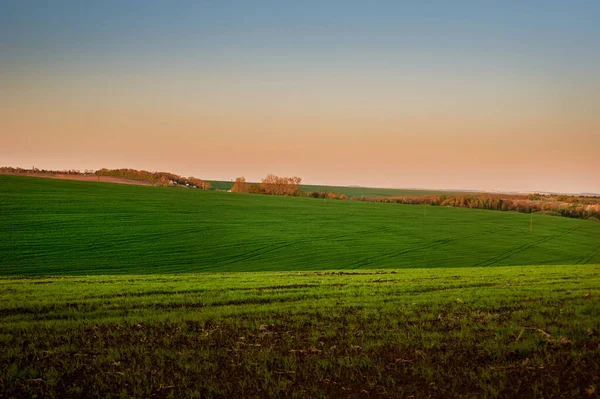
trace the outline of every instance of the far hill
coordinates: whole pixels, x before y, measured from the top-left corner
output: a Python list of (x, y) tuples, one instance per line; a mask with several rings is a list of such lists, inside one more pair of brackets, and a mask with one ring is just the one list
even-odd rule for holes
[(167, 172), (153, 172), (126, 168), (116, 169), (109, 169), (103, 168), (97, 171), (89, 170), (82, 171), (73, 169), (67, 170), (46, 170), (33, 167), (32, 169), (25, 169), (17, 167), (0, 167), (0, 174), (22, 176), (49, 178), (69, 180), (90, 181), (99, 181), (112, 183), (144, 185), (167, 186), (206, 189), (211, 189), (210, 184), (203, 180), (192, 176), (186, 177)]
[[(316, 192), (333, 192), (343, 194), (350, 198), (364, 197), (399, 196), (420, 196), (441, 195), (458, 194), (461, 192), (455, 191), (432, 190), (422, 189), (407, 189), (385, 188), (376, 188), (356, 186), (338, 186), (316, 185), (309, 185), (301, 184), (300, 187), (304, 193)], [(234, 186), (234, 181), (225, 181), (207, 180), (213, 189), (228, 191)]]

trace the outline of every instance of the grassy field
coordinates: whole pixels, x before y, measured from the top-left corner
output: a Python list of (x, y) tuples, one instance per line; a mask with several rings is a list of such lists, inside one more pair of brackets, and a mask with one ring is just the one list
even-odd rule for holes
[(30, 278), (0, 277), (0, 397), (58, 396), (110, 397), (412, 397), (596, 397), (600, 384), (600, 264), (573, 266), (549, 266), (382, 270), (351, 272), (247, 273)]
[[(386, 196), (420, 196), (457, 194), (457, 192), (434, 190), (399, 189), (387, 188), (355, 187), (357, 186), (336, 186), (314, 185), (301, 185), (301, 189), (306, 193), (309, 193), (313, 191), (326, 192), (334, 192), (344, 194), (349, 197), (359, 197), (363, 196), (367, 197)], [(230, 190), (233, 186), (234, 183), (230, 181), (208, 181), (213, 189), (226, 190)]]
[(212, 189), (223, 190), (229, 190), (233, 187), (234, 183), (233, 181), (223, 181), (207, 180), (208, 183), (210, 183)]
[(282, 197), (5, 176), (0, 178), (0, 397), (300, 397), (384, 398), (455, 397), (598, 397), (600, 383), (600, 222), (534, 214), (532, 233), (529, 214), (453, 208)]
[(426, 213), (422, 206), (238, 194), (234, 193), (43, 179), (0, 175), (0, 275), (65, 275), (179, 273), (211, 271), (295, 271), (341, 269), (464, 267), (539, 264), (544, 265), (600, 263), (600, 222), (534, 215), (532, 234), (529, 215), (516, 213), (428, 206)]

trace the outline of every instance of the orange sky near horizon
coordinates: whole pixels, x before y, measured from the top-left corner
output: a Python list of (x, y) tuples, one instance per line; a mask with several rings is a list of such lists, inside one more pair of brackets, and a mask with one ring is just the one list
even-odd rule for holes
[[(351, 184), (370, 186), (542, 191), (590, 191), (597, 188), (597, 172), (600, 166), (597, 150), (600, 138), (595, 132), (599, 125), (577, 126), (577, 121), (561, 120), (555, 116), (544, 119), (542, 115), (518, 115), (515, 119), (493, 114), (484, 107), (472, 108), (481, 117), (470, 117), (464, 113), (451, 115), (435, 108), (429, 108), (429, 116), (399, 108), (397, 112), (355, 113), (356, 104), (349, 104), (347, 113), (339, 103), (333, 110), (306, 102), (298, 113), (280, 104), (258, 106), (248, 97), (248, 108), (226, 110), (219, 106), (188, 111), (168, 104), (145, 104), (132, 108), (104, 107), (100, 104), (59, 101), (35, 106), (30, 102), (13, 107), (0, 123), (3, 132), (12, 132), (1, 139), (0, 158), (3, 164), (28, 167), (95, 169), (125, 167), (162, 170), (209, 179), (229, 180), (241, 175), (255, 181), (269, 173), (301, 176), (306, 183)], [(568, 129), (579, 129), (578, 140), (570, 140)]]

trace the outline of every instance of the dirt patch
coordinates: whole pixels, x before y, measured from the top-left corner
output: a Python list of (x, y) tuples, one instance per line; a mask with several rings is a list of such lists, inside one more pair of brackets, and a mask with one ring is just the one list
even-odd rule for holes
[(259, 290), (275, 290), (294, 289), (307, 288), (316, 287), (320, 285), (314, 284), (293, 284), (291, 285), (280, 285), (276, 286), (260, 287), (254, 289)]
[(371, 275), (392, 274), (397, 274), (397, 272), (396, 271), (384, 272), (386, 271), (368, 272), (352, 272), (338, 271), (334, 271), (332, 272), (314, 272), (304, 274), (306, 275), (310, 275), (308, 274), (317, 275)]
[(17, 176), (37, 177), (54, 179), (71, 180), (81, 181), (102, 182), (136, 185), (151, 186), (152, 183), (143, 181), (127, 179), (109, 176), (81, 175), (57, 174), (31, 173), (0, 173), (1, 174)]

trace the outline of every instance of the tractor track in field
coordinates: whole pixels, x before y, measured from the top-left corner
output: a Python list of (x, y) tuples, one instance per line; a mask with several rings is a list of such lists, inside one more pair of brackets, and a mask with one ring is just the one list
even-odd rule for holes
[(556, 238), (562, 237), (571, 233), (576, 230), (582, 227), (580, 226), (575, 226), (561, 233), (550, 236), (545, 237), (536, 241), (524, 244), (497, 255), (485, 261), (472, 265), (475, 267), (486, 266), (490, 266), (507, 259), (514, 255), (522, 252), (526, 250), (534, 247), (540, 244), (547, 242)]
[(393, 226), (384, 227), (370, 229), (348, 233), (322, 237), (309, 238), (305, 239), (295, 240), (291, 242), (288, 241), (280, 242), (279, 245), (271, 244), (257, 248), (247, 252), (226, 257), (219, 259), (219, 265), (222, 266), (229, 265), (258, 258), (266, 254), (272, 253), (295, 245), (321, 241), (350, 241), (359, 239), (362, 234), (371, 234), (375, 232), (380, 232), (394, 230)]
[(283, 244), (275, 246), (271, 245), (267, 245), (266, 247), (262, 247), (252, 250), (241, 255), (236, 255), (228, 258), (226, 262), (221, 262), (220, 265), (228, 265), (251, 260), (265, 255), (297, 244), (296, 242), (288, 242)]
[(108, 242), (99, 242), (96, 238), (96, 242), (91, 242), (92, 237), (86, 240), (82, 240), (74, 245), (71, 241), (63, 245), (58, 245), (53, 249), (49, 249), (45, 247), (43, 253), (36, 250), (36, 244), (28, 244), (25, 246), (33, 252), (21, 254), (23, 258), (40, 256), (40, 254), (45, 255), (55, 253), (62, 253), (66, 250), (73, 252), (83, 252), (93, 256), (100, 249), (104, 254), (109, 250), (118, 250), (130, 245), (152, 240), (166, 236), (180, 236), (197, 232), (197, 228), (193, 227), (192, 228), (180, 229), (169, 234), (162, 232), (158, 233), (134, 234), (129, 233), (121, 235), (119, 234), (113, 235), (119, 239)]
[(387, 259), (391, 259), (411, 252), (415, 252), (444, 245), (454, 241), (466, 239), (484, 234), (493, 234), (507, 229), (505, 228), (501, 228), (490, 231), (487, 231), (482, 233), (480, 232), (469, 234), (452, 238), (436, 240), (428, 245), (421, 245), (407, 249), (403, 249), (380, 255), (360, 260), (349, 268), (355, 269), (370, 265)]
[[(199, 301), (193, 302), (176, 302), (154, 303), (150, 304), (146, 303), (135, 303), (127, 304), (127, 309), (131, 311), (140, 310), (164, 310), (206, 308), (212, 308), (233, 306), (254, 305), (261, 305), (294, 303), (306, 301), (306, 298), (282, 297), (270, 296), (272, 297), (252, 297), (206, 302)], [(60, 312), (72, 309), (76, 304), (68, 302), (58, 304), (41, 306), (37, 308), (17, 307), (0, 309), (0, 317), (15, 316), (34, 316), (36, 321), (47, 320), (58, 320), (62, 318)], [(101, 304), (97, 303), (87, 303), (85, 309), (86, 313), (99, 312), (107, 315), (120, 312), (121, 308), (107, 309)], [(322, 298), (334, 297), (336, 295), (323, 295)]]
[(593, 259), (597, 256), (600, 255), (600, 245), (599, 245), (593, 249), (589, 254), (585, 256), (576, 263), (574, 264), (587, 264)]

